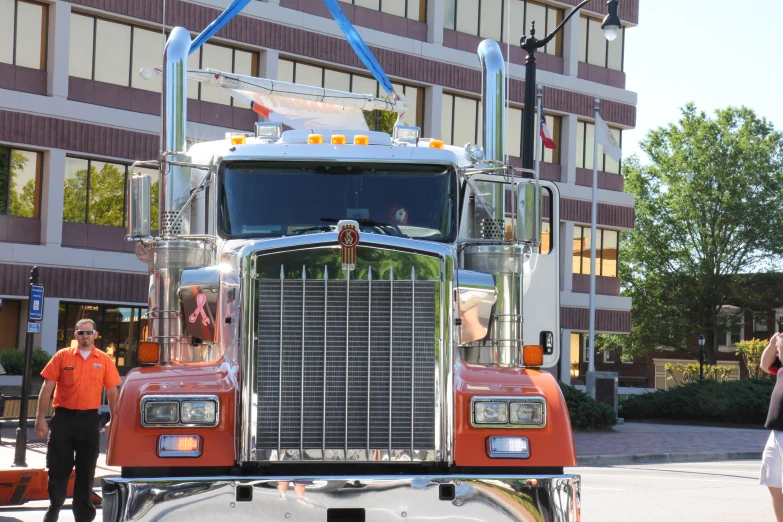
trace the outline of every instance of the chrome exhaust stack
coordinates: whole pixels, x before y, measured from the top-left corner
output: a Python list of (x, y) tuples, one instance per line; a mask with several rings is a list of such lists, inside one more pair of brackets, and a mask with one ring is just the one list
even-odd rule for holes
[[(506, 231), (506, 190), (509, 185), (501, 180), (481, 185), (492, 187), (488, 195), (490, 216), (485, 214), (480, 220), (477, 208), (473, 235), (484, 242), (468, 245), (464, 251), (463, 257), (465, 269), (493, 274), (497, 296), (491, 322), (489, 338), (474, 346), (472, 357), (480, 363), (510, 367), (519, 366), (522, 360), (522, 274), (524, 246), (510, 241), (515, 235)], [(478, 56), (482, 66), (482, 98), (483, 143), (485, 163), (480, 165), (484, 169), (505, 165), (506, 98), (506, 76), (505, 65), (499, 45), (493, 40), (484, 40), (478, 47)], [(498, 171), (497, 175), (502, 176), (505, 172)]]
[(159, 189), (159, 217), (160, 237), (149, 244), (150, 302), (150, 340), (158, 342), (160, 346), (160, 360), (162, 364), (177, 362), (198, 362), (191, 349), (191, 341), (185, 330), (178, 292), (183, 269), (206, 266), (211, 263), (213, 251), (207, 243), (186, 238), (190, 231), (190, 210), (188, 202), (191, 189), (191, 168), (187, 165), (190, 159), (186, 154), (187, 102), (187, 62), (191, 41), (188, 31), (180, 26), (172, 31), (164, 49), (163, 66), (163, 103)]

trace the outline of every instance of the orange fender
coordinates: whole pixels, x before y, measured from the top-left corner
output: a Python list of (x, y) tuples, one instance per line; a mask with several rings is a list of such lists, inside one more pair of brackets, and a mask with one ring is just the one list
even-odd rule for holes
[[(570, 420), (565, 400), (554, 377), (550, 373), (524, 368), (505, 368), (474, 365), (460, 361), (455, 377), (456, 392), (455, 417), (456, 426), (455, 463), (459, 466), (518, 466), (541, 467), (564, 467), (576, 465), (576, 452)], [(546, 401), (546, 425), (542, 428), (522, 428), (518, 429), (478, 428), (472, 426), (471, 398), (477, 396), (499, 396), (522, 397), (531, 395), (544, 397)], [(489, 436), (511, 436), (515, 435), (527, 437), (530, 445), (530, 457), (526, 459), (492, 459), (487, 456), (486, 443)]]
[[(30, 501), (48, 500), (48, 471), (43, 469), (17, 468), (19, 469), (0, 469), (0, 506), (13, 505), (21, 505)], [(75, 476), (72, 472), (67, 487), (67, 496), (72, 498)], [(92, 502), (97, 506), (101, 505), (102, 499), (97, 495), (93, 493)]]
[[(236, 389), (228, 370), (228, 365), (219, 363), (210, 364), (174, 365), (144, 367), (131, 370), (127, 375), (119, 394), (116, 416), (112, 421), (112, 429), (107, 454), (107, 465), (124, 467), (228, 467), (233, 466), (236, 460), (236, 445), (234, 436)], [(219, 424), (215, 427), (189, 428), (142, 427), (140, 401), (144, 395), (180, 395), (205, 394), (218, 396), (220, 401), (219, 410)], [(198, 435), (202, 438), (202, 456), (195, 458), (162, 458), (157, 455), (158, 440), (161, 435), (175, 435), (179, 434)]]

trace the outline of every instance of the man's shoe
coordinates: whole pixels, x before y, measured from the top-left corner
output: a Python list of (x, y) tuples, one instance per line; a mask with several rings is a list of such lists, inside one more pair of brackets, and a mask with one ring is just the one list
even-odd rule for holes
[(59, 517), (59, 511), (55, 513), (56, 512), (53, 512), (47, 511), (44, 517), (43, 522), (57, 522)]

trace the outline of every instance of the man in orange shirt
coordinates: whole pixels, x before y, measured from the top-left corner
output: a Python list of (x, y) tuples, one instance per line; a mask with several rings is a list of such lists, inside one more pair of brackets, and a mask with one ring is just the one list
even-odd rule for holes
[[(118, 395), (118, 386), (121, 382), (117, 369), (109, 356), (94, 346), (97, 331), (95, 323), (89, 319), (82, 319), (76, 323), (74, 335), (78, 343), (77, 347), (62, 349), (55, 354), (41, 373), (44, 381), (39, 397), (39, 406), (34, 430), (42, 439), (49, 435), (47, 450), (47, 467), (49, 471), (48, 491), (50, 500), (50, 505), (43, 522), (56, 522), (66, 497), (66, 490), (70, 475), (75, 466), (75, 480), (73, 496), (73, 514), (76, 522), (92, 522), (97, 514), (91, 496), (100, 443), (100, 419), (98, 411), (101, 403), (102, 390), (106, 389), (110, 411), (113, 419)], [(53, 391), (55, 391), (53, 405), (56, 410), (49, 426), (44, 416)], [(104, 432), (110, 436), (110, 422), (104, 427)]]

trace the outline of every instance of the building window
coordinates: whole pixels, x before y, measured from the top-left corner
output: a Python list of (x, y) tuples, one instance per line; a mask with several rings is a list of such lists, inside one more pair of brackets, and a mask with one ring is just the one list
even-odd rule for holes
[(579, 61), (585, 63), (623, 72), (624, 62), (624, 56), (625, 28), (622, 29), (613, 41), (608, 41), (601, 27), (602, 20), (582, 16), (580, 20)]
[(98, 332), (98, 336), (95, 341), (95, 346), (108, 354), (114, 361), (118, 368), (129, 368), (137, 366), (136, 350), (139, 340), (146, 340), (149, 335), (148, 309), (144, 307), (104, 304), (66, 303), (61, 302), (59, 308), (57, 349), (66, 348), (76, 346), (76, 341), (73, 335), (76, 322), (81, 319), (90, 319), (95, 322)]
[(42, 153), (9, 148), (0, 146), (0, 215), (6, 215), (40, 219), (40, 209), (42, 170)]
[[(563, 10), (534, 1), (508, 0), (446, 0), (444, 11), (444, 27), (464, 33), (518, 45), (522, 36), (530, 29), (532, 22), (536, 24), (537, 37), (541, 38), (550, 33), (562, 22), (564, 14)], [(562, 57), (562, 31), (540, 52)], [(508, 23), (507, 17), (513, 22)]]
[[(157, 67), (161, 62), (165, 36), (158, 31), (72, 12), (71, 19), (69, 66), (69, 75), (81, 78), (161, 93), (161, 77), (144, 80), (139, 73), (140, 68)], [(188, 56), (188, 69), (210, 68), (250, 76), (257, 76), (258, 53), (209, 43)], [(220, 104), (248, 108), (243, 102), (235, 101), (219, 87), (205, 86), (191, 79), (188, 83), (188, 97)]]
[(604, 350), (603, 351), (603, 362), (609, 364), (614, 364), (616, 361), (615, 354), (615, 350), (613, 349), (606, 349)]
[[(278, 67), (278, 80), (298, 84), (362, 94), (368, 94), (379, 97), (384, 93), (375, 79), (368, 77), (342, 71), (290, 60), (280, 59)], [(405, 116), (404, 124), (423, 127), (423, 107), (424, 93), (422, 88), (409, 85), (392, 82), (395, 91), (404, 95), (408, 103), (409, 109)], [(369, 129), (386, 132), (391, 134), (396, 120), (396, 112), (377, 111), (363, 111)]]
[[(483, 136), (480, 100), (444, 93), (443, 98), (441, 128), (441, 138), (445, 143), (460, 146), (470, 143), (483, 144)], [(522, 132), (524, 109), (515, 107), (506, 107), (507, 132), (506, 141), (506, 155), (513, 157), (521, 157), (523, 134)], [(547, 163), (559, 163), (559, 155), (561, 139), (561, 116), (545, 115), (548, 128), (556, 145), (555, 149), (540, 148), (539, 152), (540, 160)]]
[[(617, 277), (618, 249), (619, 232), (615, 231), (597, 228), (597, 234), (598, 240), (596, 244), (596, 275), (607, 277)], [(591, 243), (590, 245), (591, 227), (575, 225), (574, 229), (573, 252), (573, 273), (590, 275), (590, 271)]]
[[(577, 168), (594, 169), (593, 161), (595, 137), (595, 124), (590, 122), (578, 121), (577, 126), (577, 160), (576, 164)], [(603, 146), (598, 144), (598, 170), (609, 173), (620, 174), (621, 164), (610, 156), (603, 153)], [(611, 131), (618, 143), (622, 148), (622, 130), (610, 127)]]
[(754, 324), (754, 333), (759, 332), (768, 332), (768, 315), (764, 312), (758, 312), (753, 314)]
[(48, 31), (48, 9), (46, 5), (24, 0), (0, 0), (0, 62), (40, 70), (46, 70), (47, 29)]
[(423, 22), (426, 21), (426, 0), (339, 0), (342, 2), (382, 12)]
[(19, 331), (21, 307), (21, 302), (15, 300), (3, 299), (3, 306), (0, 310), (0, 350), (11, 349), (17, 349), (19, 346)]

